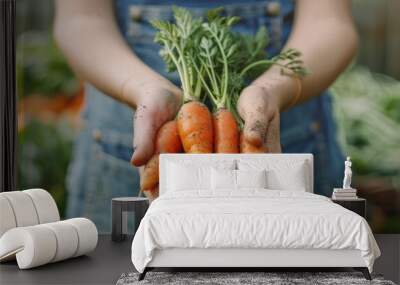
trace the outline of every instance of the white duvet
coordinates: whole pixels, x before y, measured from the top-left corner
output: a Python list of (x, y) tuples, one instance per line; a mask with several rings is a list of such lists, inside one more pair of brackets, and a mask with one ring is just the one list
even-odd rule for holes
[(176, 248), (244, 248), (337, 249), (359, 249), (367, 267), (372, 272), (374, 260), (381, 254), (367, 222), (360, 216), (332, 202), (328, 198), (318, 195), (305, 192), (257, 189), (241, 190), (232, 192), (220, 192), (219, 196), (203, 194), (199, 196), (198, 191), (190, 191), (166, 193), (154, 201), (141, 222), (132, 244), (132, 261), (136, 269), (141, 273), (152, 258), (155, 249)]

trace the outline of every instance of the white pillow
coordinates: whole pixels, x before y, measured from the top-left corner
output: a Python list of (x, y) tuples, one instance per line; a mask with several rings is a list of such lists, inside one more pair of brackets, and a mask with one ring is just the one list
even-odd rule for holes
[(166, 177), (166, 191), (204, 190), (211, 190), (211, 168), (220, 169), (235, 169), (236, 165), (236, 160), (230, 160), (218, 159), (220, 160), (213, 159), (201, 161), (197, 160), (190, 160), (190, 156), (186, 156), (185, 159), (177, 159), (173, 161), (168, 161), (166, 165), (167, 174)]
[(267, 188), (274, 190), (305, 191), (310, 188), (311, 181), (309, 181), (309, 168), (306, 161), (296, 161), (289, 158), (285, 159), (280, 158), (265, 160), (259, 159), (238, 159), (238, 169), (243, 170), (255, 170), (266, 169), (267, 175)]
[(237, 188), (267, 188), (267, 178), (266, 173), (267, 173), (265, 169), (261, 170), (235, 170), (236, 174)]
[(305, 172), (305, 168), (300, 166), (290, 170), (283, 171), (275, 170), (271, 170), (267, 171), (267, 182), (268, 180), (267, 187), (268, 189), (277, 190), (300, 191), (306, 191), (307, 183)]
[(236, 190), (242, 188), (267, 188), (266, 170), (240, 170), (218, 169), (212, 168), (211, 173), (211, 181), (213, 190)]
[(212, 168), (211, 173), (211, 188), (214, 190), (222, 189), (227, 190), (235, 190), (236, 188), (236, 170), (226, 169), (220, 169)]
[(181, 191), (199, 189), (210, 189), (210, 175), (211, 167), (186, 166), (184, 165), (174, 163), (170, 163), (168, 169), (167, 187), (168, 191)]

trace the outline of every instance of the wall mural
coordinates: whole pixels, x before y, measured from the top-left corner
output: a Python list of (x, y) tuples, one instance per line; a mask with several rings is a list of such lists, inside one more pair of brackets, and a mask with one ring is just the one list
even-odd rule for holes
[[(49, 191), (56, 201), (62, 217), (77, 215), (97, 216), (97, 212), (110, 213), (110, 198), (117, 196), (141, 196), (139, 174), (131, 163), (132, 150), (132, 124), (133, 114), (129, 102), (124, 106), (83, 81), (75, 75), (65, 57), (65, 48), (53, 35), (54, 12), (53, 1), (41, 1), (37, 3), (27, 0), (17, 2), (17, 46), (18, 140), (18, 189), (25, 189), (39, 186)], [(317, 158), (317, 167), (333, 169), (330, 177), (317, 178), (315, 187), (320, 194), (330, 196), (334, 187), (342, 187), (345, 156), (352, 157), (352, 187), (357, 188), (357, 196), (368, 199), (367, 216), (371, 227), (375, 233), (400, 233), (400, 154), (400, 112), (400, 60), (394, 51), (398, 37), (394, 37), (393, 28), (399, 21), (388, 3), (378, 4), (368, 1), (361, 6), (361, 1), (353, 1), (353, 12), (360, 39), (358, 55), (354, 61), (330, 87), (330, 99), (321, 103), (331, 105), (335, 129), (332, 145), (340, 147), (340, 151), (324, 145), (324, 153), (341, 153), (335, 160), (327, 156), (324, 161)], [(216, 81), (209, 81), (203, 94), (217, 85), (216, 92), (221, 97), (209, 97), (205, 101), (207, 106), (230, 108), (231, 102), (224, 101), (223, 72), (213, 74), (211, 65), (201, 65), (201, 58), (198, 64), (174, 65), (172, 57), (168, 54), (169, 46), (175, 45), (172, 38), (164, 38), (171, 27), (162, 22), (152, 23), (159, 32), (156, 39), (160, 46), (153, 44), (155, 32), (147, 33), (150, 28), (148, 11), (131, 7), (129, 19), (120, 20), (119, 24), (129, 46), (150, 46), (148, 50), (136, 49), (138, 53), (146, 63), (156, 65), (161, 74), (174, 83), (179, 81), (179, 75), (188, 81), (183, 85), (188, 97), (196, 95), (196, 85), (191, 76), (194, 69), (200, 68)], [(282, 148), (284, 152), (301, 152), (308, 147), (313, 149), (305, 132), (295, 134), (296, 138), (291, 138), (282, 131)], [(326, 118), (318, 117), (321, 122), (312, 118), (306, 123), (312, 137), (330, 132), (328, 125), (324, 125)], [(254, 59), (260, 56), (267, 39), (253, 33), (254, 39), (248, 38), (250, 47), (249, 52), (261, 51)], [(270, 33), (268, 53), (277, 55), (274, 45), (279, 43), (276, 26), (267, 26)], [(100, 230), (109, 230), (109, 214), (93, 218)], [(229, 80), (230, 90), (235, 88), (242, 79), (234, 74)], [(199, 45), (211, 53), (215, 50), (211, 42), (202, 41)], [(371, 27), (377, 25), (385, 30), (378, 40)], [(280, 124), (283, 129), (292, 122), (284, 114)], [(296, 112), (294, 107), (290, 114), (299, 118), (308, 112)], [(286, 55), (293, 62), (298, 63), (295, 53)], [(291, 64), (292, 71), (302, 73), (299, 66)], [(163, 60), (158, 54), (161, 45), (163, 49)], [(229, 33), (230, 24), (226, 26), (227, 36), (235, 37)], [(164, 66), (179, 72), (168, 73)], [(129, 83), (122, 86), (125, 91), (131, 88)], [(198, 23), (192, 23), (191, 29), (197, 29)], [(237, 59), (237, 66), (243, 63), (242, 58)], [(234, 109), (233, 118), (239, 116)], [(149, 106), (137, 106), (138, 110)], [(188, 67), (193, 71), (183, 72)], [(116, 14), (120, 13), (117, 6)]]

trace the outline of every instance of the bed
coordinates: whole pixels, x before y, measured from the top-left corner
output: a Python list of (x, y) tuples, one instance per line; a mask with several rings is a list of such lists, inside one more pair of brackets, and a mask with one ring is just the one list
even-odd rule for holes
[(313, 156), (308, 154), (163, 154), (160, 157), (160, 177), (159, 186), (160, 196), (151, 204), (136, 233), (132, 245), (132, 261), (136, 269), (141, 273), (138, 279), (143, 279), (147, 271), (155, 268), (210, 267), (256, 268), (285, 267), (351, 267), (363, 272), (365, 278), (370, 279), (374, 261), (381, 254), (370, 228), (364, 218), (332, 202), (329, 198), (313, 194)]

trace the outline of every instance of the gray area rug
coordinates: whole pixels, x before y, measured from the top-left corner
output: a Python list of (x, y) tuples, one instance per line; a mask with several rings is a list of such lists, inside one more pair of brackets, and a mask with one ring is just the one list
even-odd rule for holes
[(167, 284), (176, 285), (197, 284), (230, 285), (263, 284), (272, 285), (281, 284), (285, 285), (304, 284), (325, 284), (330, 285), (363, 284), (396, 285), (392, 281), (384, 280), (382, 276), (378, 275), (372, 275), (373, 281), (366, 280), (361, 273), (357, 272), (148, 272), (144, 280), (138, 281), (138, 273), (123, 273), (117, 282), (117, 285), (129, 285), (138, 284), (142, 285), (149, 284), (155, 284), (160, 285)]

